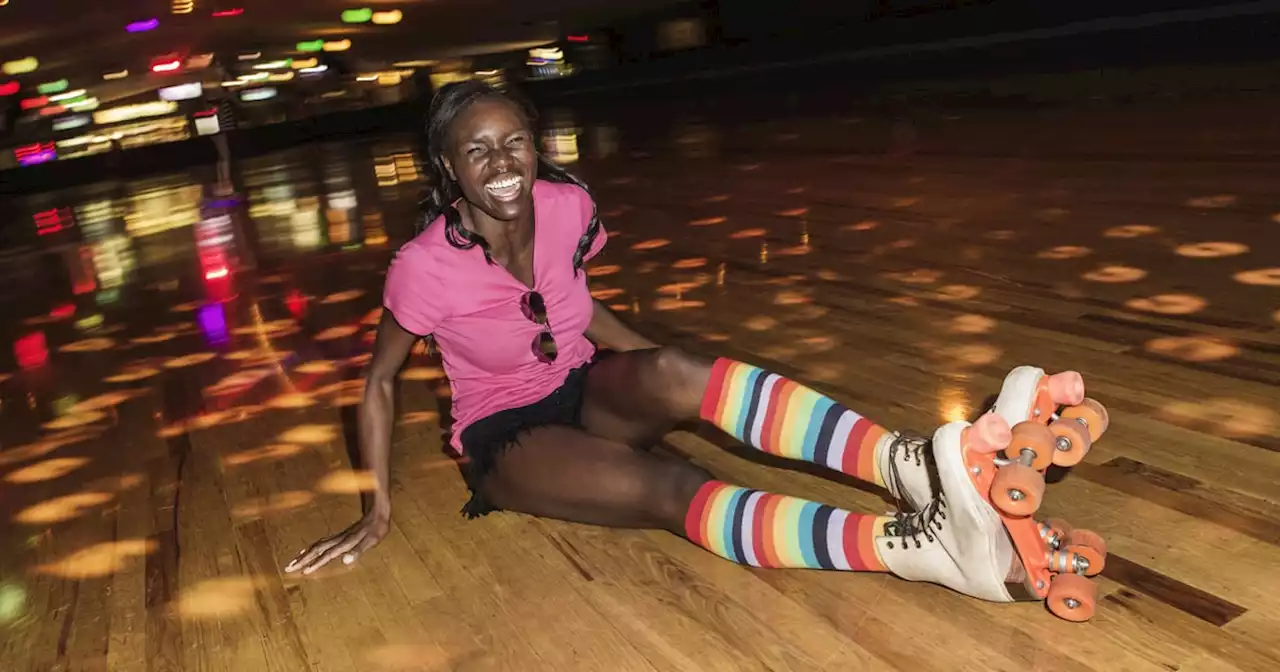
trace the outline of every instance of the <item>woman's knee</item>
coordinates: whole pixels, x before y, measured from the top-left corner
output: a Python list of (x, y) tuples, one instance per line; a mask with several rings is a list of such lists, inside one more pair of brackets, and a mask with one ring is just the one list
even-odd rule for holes
[(713, 475), (704, 468), (685, 461), (671, 458), (662, 473), (656, 477), (650, 488), (651, 509), (664, 528), (680, 534), (684, 533), (685, 519), (692, 501), (704, 484), (714, 479)]
[(692, 417), (697, 415), (703, 395), (711, 375), (711, 362), (699, 357), (692, 355), (677, 347), (666, 346), (654, 351), (653, 370), (663, 394), (672, 404), (680, 417)]

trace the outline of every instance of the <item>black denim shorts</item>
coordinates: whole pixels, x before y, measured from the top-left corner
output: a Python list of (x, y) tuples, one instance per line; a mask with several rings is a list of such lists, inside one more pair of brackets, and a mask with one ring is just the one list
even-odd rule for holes
[(519, 435), (532, 429), (544, 426), (560, 426), (581, 427), (581, 414), (588, 370), (601, 359), (602, 353), (598, 353), (591, 360), (570, 372), (560, 387), (542, 399), (526, 406), (501, 411), (481, 419), (468, 426), (462, 433), (460, 439), (466, 459), (461, 471), (472, 496), (461, 512), (470, 520), (501, 509), (492, 505), (483, 495), (483, 482), (494, 469), (501, 453), (519, 442)]

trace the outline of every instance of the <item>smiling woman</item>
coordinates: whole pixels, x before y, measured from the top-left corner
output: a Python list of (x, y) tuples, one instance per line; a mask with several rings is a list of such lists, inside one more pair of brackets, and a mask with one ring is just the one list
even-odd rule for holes
[[(360, 477), (323, 484), (330, 492), (369, 492), (370, 508), (356, 524), (305, 549), (286, 565), (286, 571), (308, 574), (339, 558), (350, 565), (389, 534), (391, 523), (389, 458), (394, 420), (394, 382), (419, 337), (432, 336), (439, 346), (453, 398), (452, 448), (466, 457), (462, 473), (472, 496), (462, 509), (468, 519), (505, 511), (603, 526), (668, 530), (732, 562), (753, 566), (893, 573), (908, 580), (933, 582), (984, 600), (1013, 602), (1005, 580), (1027, 581), (1035, 597), (1046, 599), (1050, 574), (1044, 540), (1026, 518), (1016, 550), (992, 502), (1003, 489), (977, 488), (969, 473), (995, 473), (994, 453), (1011, 446), (1011, 424), (1028, 420), (1031, 410), (1083, 402), (1083, 383), (1076, 373), (1050, 375), (1026, 366), (1009, 375), (995, 410), (973, 424), (957, 421), (940, 428), (932, 443), (895, 434), (804, 385), (743, 362), (700, 359), (673, 347), (661, 347), (632, 330), (592, 297), (583, 265), (602, 251), (606, 238), (594, 199), (585, 184), (539, 154), (533, 140), (533, 115), (506, 95), (479, 81), (445, 85), (432, 102), (426, 127), (431, 190), (419, 234), (398, 251), (388, 270), (376, 339), (359, 412)], [(876, 516), (724, 483), (691, 462), (653, 453), (648, 449), (679, 423), (700, 418), (761, 452), (821, 465), (890, 490), (899, 501), (917, 511)], [(1065, 573), (1049, 598), (1065, 619), (1087, 620), (1095, 597), (1082, 571)], [(1045, 485), (1039, 473), (1027, 465), (1005, 505), (1034, 510)], [(1025, 421), (1039, 448), (1021, 448), (1045, 468), (1055, 440), (1044, 425)], [(954, 284), (939, 290), (944, 299), (972, 298), (972, 287)], [(943, 483), (935, 490), (923, 455), (930, 447)], [(1074, 427), (1077, 451), (1082, 458), (1089, 437)], [(655, 249), (671, 241), (656, 239), (636, 247)]]

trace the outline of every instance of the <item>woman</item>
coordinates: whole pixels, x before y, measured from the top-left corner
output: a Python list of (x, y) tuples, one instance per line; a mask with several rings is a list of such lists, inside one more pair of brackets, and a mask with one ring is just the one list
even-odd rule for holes
[[(971, 485), (933, 492), (925, 459), (955, 464), (960, 438), (931, 442), (901, 438), (800, 384), (737, 361), (705, 361), (671, 347), (661, 347), (630, 329), (589, 295), (583, 265), (604, 247), (606, 235), (585, 185), (536, 153), (529, 115), (502, 94), (480, 83), (466, 82), (442, 88), (431, 105), (427, 126), (429, 162), (436, 184), (427, 201), (425, 230), (400, 249), (390, 268), (360, 419), (361, 455), (377, 481), (369, 513), (348, 529), (301, 552), (285, 569), (309, 574), (339, 557), (350, 565), (388, 534), (391, 508), (388, 467), (393, 417), (393, 381), (418, 337), (435, 336), (452, 386), (455, 419), (452, 446), (468, 458), (464, 474), (473, 497), (463, 510), (469, 518), (503, 510), (597, 525), (668, 530), (732, 561), (757, 566), (892, 572), (906, 579), (933, 582), (988, 600), (1010, 601), (1005, 582), (1022, 578), (1022, 566), (997, 516)], [(759, 450), (825, 465), (884, 487), (919, 512), (881, 516), (845, 511), (784, 495), (762, 493), (722, 482), (695, 465), (645, 450), (679, 422), (700, 417)], [(1008, 423), (988, 413), (968, 440), (1002, 448), (1009, 442)], [(599, 355), (593, 342), (614, 352)]]

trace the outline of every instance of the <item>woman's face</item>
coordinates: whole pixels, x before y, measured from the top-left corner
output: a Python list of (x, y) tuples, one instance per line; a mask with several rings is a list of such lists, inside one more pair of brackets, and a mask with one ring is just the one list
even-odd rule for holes
[(472, 103), (453, 122), (444, 152), (444, 162), (452, 177), (458, 184), (466, 200), (489, 216), (502, 221), (512, 221), (532, 212), (532, 189), (536, 176), (537, 161), (532, 135), (524, 117), (511, 102), (500, 98), (485, 98)]

